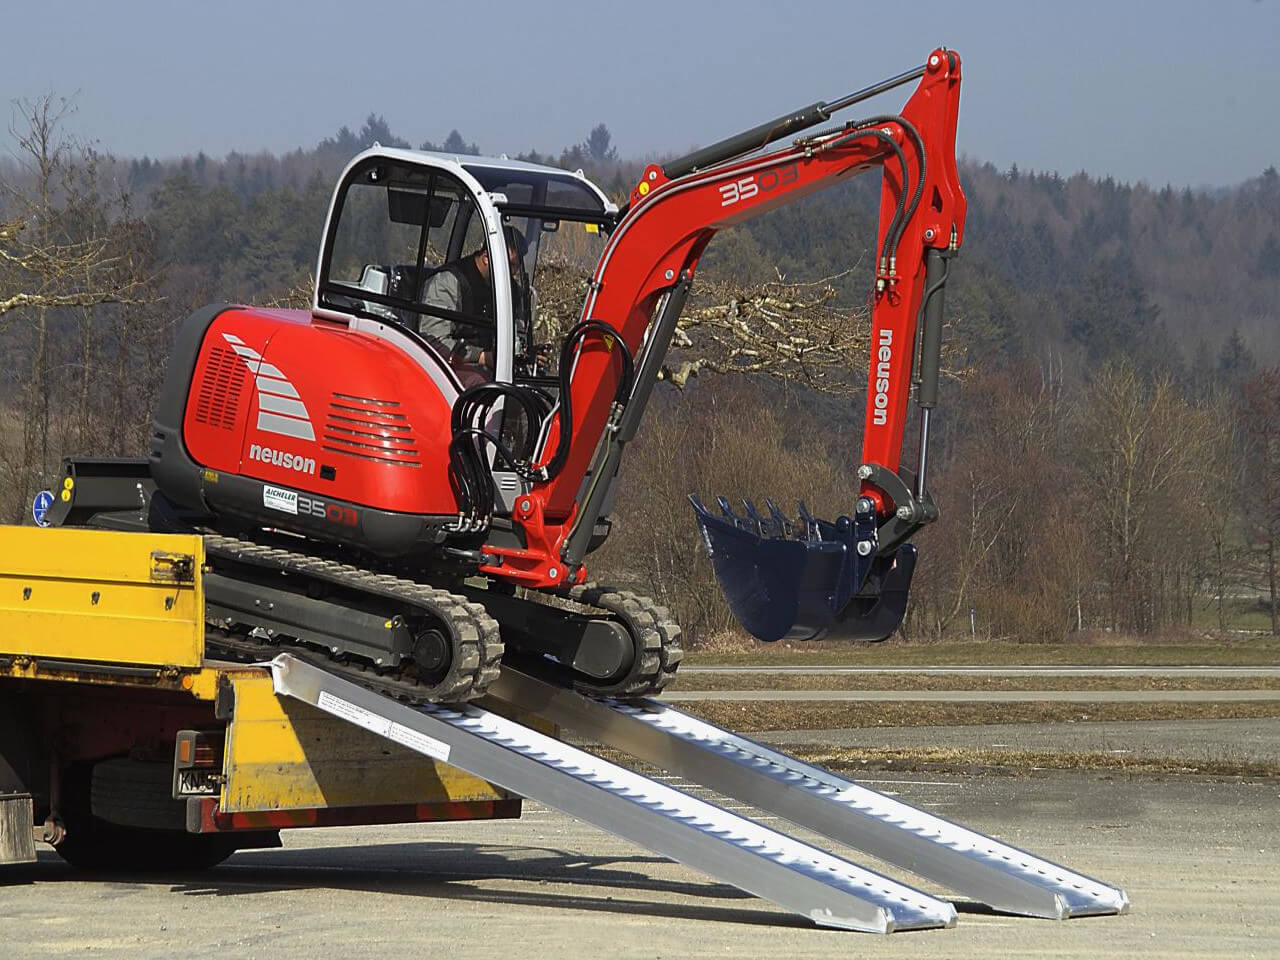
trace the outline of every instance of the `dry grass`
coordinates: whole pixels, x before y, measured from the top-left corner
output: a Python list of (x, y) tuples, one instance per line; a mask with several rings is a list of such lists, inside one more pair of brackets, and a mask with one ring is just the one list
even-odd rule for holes
[(846, 729), (853, 728), (947, 726), (976, 724), (1110, 722), (1164, 720), (1242, 719), (1280, 716), (1280, 701), (1247, 701), (1227, 703), (985, 703), (882, 702), (752, 701), (748, 702), (696, 701), (681, 704), (682, 708), (717, 725), (739, 731)]
[(728, 633), (708, 640), (690, 652), (685, 662), (702, 666), (733, 665), (769, 666), (818, 664), (879, 666), (884, 665), (924, 666), (947, 665), (1114, 665), (1163, 666), (1206, 665), (1223, 666), (1280, 664), (1280, 638), (1268, 636), (1244, 640), (1195, 638), (1186, 642), (1145, 642), (1138, 638), (1117, 637), (1109, 644), (1059, 643), (962, 642), (912, 643), (894, 639), (878, 644), (862, 644), (827, 642), (766, 645)]
[(809, 690), (909, 690), (913, 691), (962, 690), (1036, 691), (1041, 690), (1117, 690), (1158, 691), (1163, 690), (1280, 689), (1280, 676), (1192, 677), (1110, 676), (998, 676), (894, 674), (681, 673), (670, 688), (684, 692), (700, 691)]
[(792, 751), (799, 759), (854, 778), (872, 772), (951, 773), (965, 775), (978, 773), (1029, 774), (1042, 770), (1081, 770), (1102, 771), (1135, 775), (1168, 774), (1259, 778), (1280, 776), (1280, 762), (1237, 761), (1229, 758), (1192, 761), (1182, 758), (1135, 756), (1105, 752), (1018, 751), (956, 748), (868, 749), (847, 750), (819, 747), (801, 747)]
[[(1197, 759), (1098, 751), (1060, 751), (946, 747), (870, 748), (836, 748), (814, 745), (795, 745), (785, 748), (791, 756), (855, 780), (871, 774), (897, 774), (1032, 776), (1047, 771), (1083, 771), (1126, 776), (1191, 776), (1259, 779), (1280, 777), (1280, 762), (1245, 760), (1228, 756)], [(591, 751), (614, 763), (636, 768), (652, 776), (662, 771), (615, 749), (594, 745)]]

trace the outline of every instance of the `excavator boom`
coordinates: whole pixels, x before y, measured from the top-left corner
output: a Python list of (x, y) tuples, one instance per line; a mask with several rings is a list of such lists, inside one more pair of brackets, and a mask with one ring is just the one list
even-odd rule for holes
[[(882, 640), (900, 623), (916, 553), (904, 541), (937, 515), (925, 485), (929, 413), (936, 401), (943, 294), (949, 259), (961, 244), (966, 204), (954, 163), (961, 62), (954, 52), (939, 48), (919, 67), (830, 104), (818, 103), (667, 164), (650, 164), (635, 187), (596, 268), (584, 306), (569, 388), (537, 458), (547, 476), (518, 502), (515, 518), (527, 533), (528, 549), (486, 548), (497, 561), (482, 570), (537, 588), (580, 580), (586, 542), (659, 372), (700, 258), (715, 233), (871, 169), (883, 170), (864, 438), (856, 470), (862, 485), (854, 517), (828, 523), (806, 516), (791, 524), (773, 506), (768, 520), (748, 505), (748, 518), (738, 518), (723, 500), (719, 518), (695, 503), (708, 548), (732, 608), (750, 631), (767, 640), (818, 636), (845, 625), (844, 634)], [(762, 154), (742, 156), (828, 120), (835, 111), (918, 78), (920, 83), (900, 114), (871, 116), (794, 138), (787, 146)], [(900, 465), (910, 389), (917, 370), (922, 442), (915, 475)]]

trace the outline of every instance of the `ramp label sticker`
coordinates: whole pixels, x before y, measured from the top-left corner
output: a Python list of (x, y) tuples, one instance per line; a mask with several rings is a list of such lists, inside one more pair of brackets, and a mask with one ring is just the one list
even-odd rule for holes
[(437, 739), (397, 723), (393, 722), (389, 725), (388, 736), (393, 740), (408, 748), (442, 762), (448, 762), (450, 751), (449, 745)]
[(316, 702), (320, 708), (347, 721), (439, 761), (448, 762), (450, 748), (448, 744), (380, 716), (362, 707), (321, 690)]
[(295, 515), (298, 515), (298, 495), (296, 491), (289, 490), (268, 485), (263, 486), (263, 501), (264, 507)]

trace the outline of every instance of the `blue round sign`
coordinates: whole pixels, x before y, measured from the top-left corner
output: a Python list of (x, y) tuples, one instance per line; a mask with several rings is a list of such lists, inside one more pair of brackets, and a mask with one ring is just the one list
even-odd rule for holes
[(51, 526), (46, 516), (54, 501), (53, 494), (47, 490), (43, 490), (36, 495), (33, 502), (32, 511), (33, 518), (36, 524), (42, 527)]

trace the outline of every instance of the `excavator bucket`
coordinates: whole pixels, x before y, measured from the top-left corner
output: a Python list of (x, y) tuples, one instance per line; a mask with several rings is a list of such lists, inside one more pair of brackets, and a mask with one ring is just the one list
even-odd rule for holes
[(904, 544), (886, 556), (877, 555), (877, 527), (874, 513), (869, 508), (852, 518), (843, 515), (834, 522), (815, 519), (801, 501), (798, 520), (787, 519), (771, 500), (766, 500), (768, 516), (762, 515), (750, 501), (742, 501), (746, 516), (738, 516), (725, 498), (718, 498), (719, 516), (706, 508), (696, 496), (690, 496), (718, 582), (736, 619), (749, 633), (763, 641), (829, 639), (886, 640), (902, 621), (917, 554), (915, 546)]

